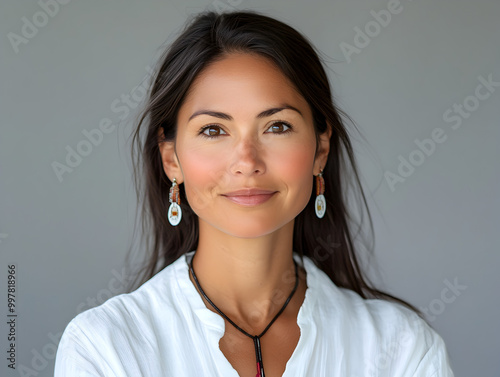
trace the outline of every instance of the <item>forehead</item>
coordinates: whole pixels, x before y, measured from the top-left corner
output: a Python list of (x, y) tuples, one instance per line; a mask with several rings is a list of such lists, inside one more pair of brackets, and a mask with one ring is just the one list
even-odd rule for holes
[(232, 53), (206, 67), (193, 82), (189, 90), (184, 103), (179, 112), (179, 117), (188, 116), (194, 111), (207, 108), (214, 110), (227, 110), (242, 114), (255, 114), (265, 108), (286, 103), (304, 110), (303, 114), (309, 112), (309, 106), (291, 82), (271, 60), (257, 54), (239, 53)]

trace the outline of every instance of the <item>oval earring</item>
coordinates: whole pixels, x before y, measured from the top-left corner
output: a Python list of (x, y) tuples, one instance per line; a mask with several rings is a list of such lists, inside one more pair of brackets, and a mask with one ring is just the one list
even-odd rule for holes
[(324, 215), (326, 211), (326, 200), (324, 196), (325, 186), (325, 184), (323, 176), (322, 177), (323, 170), (320, 169), (320, 173), (316, 176), (316, 191), (315, 210), (316, 216), (319, 218), (323, 218)]
[(169, 202), (171, 203), (168, 210), (168, 220), (172, 226), (177, 226), (180, 222), (182, 218), (182, 211), (180, 206), (180, 202), (179, 187), (177, 183), (175, 178), (173, 178), (172, 185), (170, 189), (169, 196)]

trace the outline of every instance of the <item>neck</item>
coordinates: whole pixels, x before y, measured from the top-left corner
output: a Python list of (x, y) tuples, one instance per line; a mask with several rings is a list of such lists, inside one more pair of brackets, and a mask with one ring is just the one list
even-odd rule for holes
[[(262, 237), (249, 239), (232, 237), (215, 229), (200, 219), (200, 231), (199, 242), (193, 262), (193, 266), (198, 280), (203, 290), (210, 300), (233, 321), (254, 329), (258, 329), (267, 324), (281, 308), (290, 294), (295, 284), (295, 267), (293, 261), (293, 221), (271, 234)], [(207, 308), (212, 309), (211, 305), (206, 302)]]

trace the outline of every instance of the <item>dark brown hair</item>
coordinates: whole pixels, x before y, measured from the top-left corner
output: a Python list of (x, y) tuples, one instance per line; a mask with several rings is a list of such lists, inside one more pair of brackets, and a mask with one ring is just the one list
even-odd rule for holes
[[(168, 195), (171, 184), (163, 169), (159, 148), (159, 129), (163, 129), (165, 140), (175, 141), (177, 114), (193, 81), (205, 67), (232, 52), (255, 53), (270, 59), (295, 86), (308, 103), (312, 111), (317, 140), (327, 129), (327, 123), (331, 125), (333, 131), (330, 140), (330, 151), (323, 175), (325, 180), (326, 214), (322, 219), (316, 218), (314, 210), (315, 190), (313, 189), (308, 205), (295, 219), (293, 248), (301, 257), (308, 256), (336, 285), (356, 292), (364, 298), (380, 298), (395, 301), (421, 314), (417, 309), (410, 304), (387, 293), (374, 288), (365, 275), (361, 267), (354, 242), (361, 233), (363, 218), (362, 208), (366, 209), (372, 236), (373, 232), (372, 220), (360, 180), (350, 139), (342, 117), (354, 123), (334, 102), (327, 75), (318, 54), (312, 44), (296, 30), (284, 23), (253, 11), (239, 11), (219, 14), (209, 11), (194, 16), (177, 38), (164, 53), (159, 61), (143, 112), (139, 116), (136, 129), (133, 135), (132, 154), (134, 161), (134, 179), (137, 191), (137, 197), (142, 209), (142, 236), (145, 241), (146, 253), (145, 262), (133, 283), (134, 287), (141, 284), (184, 254), (197, 248), (198, 240), (198, 220), (188, 203), (183, 186), (180, 185), (181, 205), (183, 216), (181, 223), (173, 228), (166, 219), (169, 205)], [(347, 206), (348, 196), (356, 193), (362, 216), (357, 223)], [(352, 233), (353, 227), (358, 227), (354, 238)]]

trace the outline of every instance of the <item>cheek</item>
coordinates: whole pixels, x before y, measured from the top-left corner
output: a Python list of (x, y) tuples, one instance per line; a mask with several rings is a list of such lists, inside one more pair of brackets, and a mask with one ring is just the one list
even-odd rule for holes
[(285, 153), (277, 159), (279, 164), (276, 168), (279, 169), (280, 173), (287, 181), (296, 183), (304, 189), (311, 186), (313, 170), (314, 156), (314, 143), (312, 146), (305, 143), (300, 144), (296, 144), (292, 149)]
[(224, 161), (228, 158), (224, 156), (224, 151), (213, 151), (209, 153), (200, 149), (190, 149), (178, 157), (182, 162), (182, 168), (184, 179), (187, 198), (191, 207), (196, 211), (204, 208), (210, 203), (207, 199), (216, 195), (214, 190), (225, 176)]
[(314, 178), (313, 175), (315, 144), (306, 141), (303, 143), (298, 143), (294, 146), (293, 151), (289, 149), (288, 153), (283, 153), (277, 165), (273, 168), (281, 178), (286, 191), (284, 206), (289, 209), (295, 218), (307, 205), (312, 194)]

